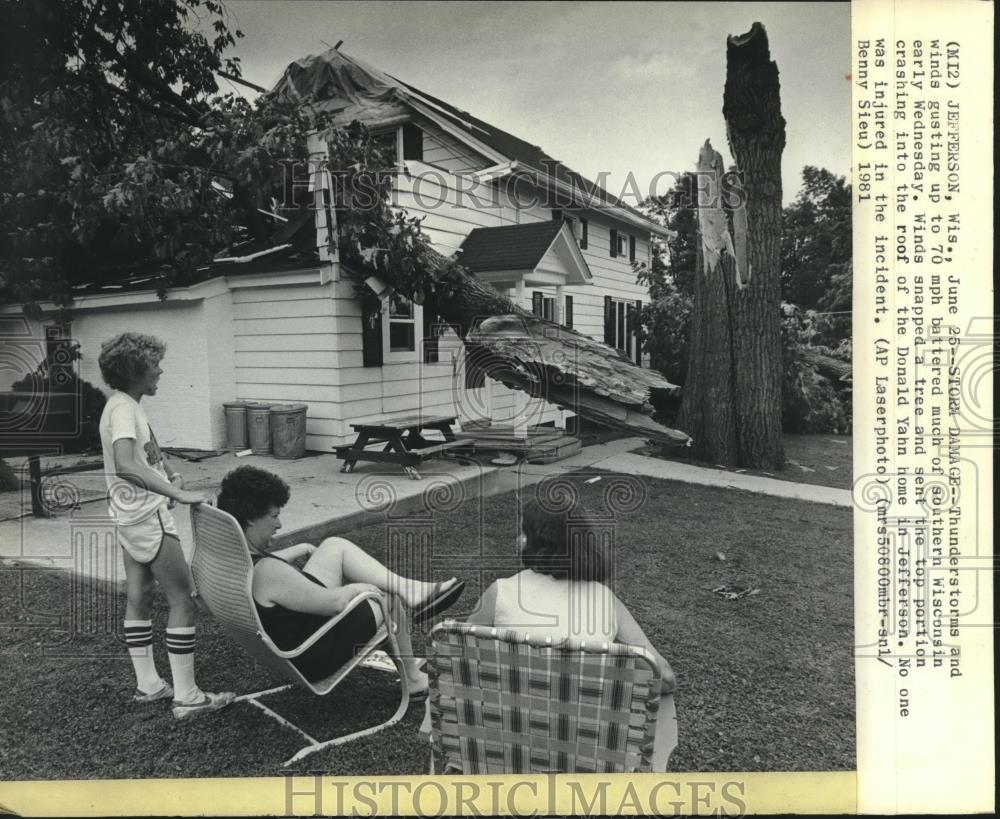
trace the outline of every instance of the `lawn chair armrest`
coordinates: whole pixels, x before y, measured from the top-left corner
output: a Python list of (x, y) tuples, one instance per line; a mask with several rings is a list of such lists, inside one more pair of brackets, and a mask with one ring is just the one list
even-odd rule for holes
[(331, 629), (337, 625), (344, 616), (367, 600), (373, 600), (379, 605), (383, 615), (383, 625), (388, 629), (390, 625), (389, 613), (384, 594), (377, 592), (365, 592), (353, 598), (339, 614), (333, 616), (299, 646), (289, 650), (282, 650), (275, 645), (268, 635), (262, 632), (258, 632), (259, 636), (265, 642), (275, 655), (283, 659), (293, 659), (300, 656), (315, 644)]

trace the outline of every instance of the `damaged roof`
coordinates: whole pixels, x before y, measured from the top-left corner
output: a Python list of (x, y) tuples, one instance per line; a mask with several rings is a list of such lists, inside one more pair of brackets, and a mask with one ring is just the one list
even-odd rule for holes
[(586, 203), (600, 202), (618, 209), (649, 226), (652, 231), (659, 233), (664, 229), (649, 217), (549, 155), (539, 147), (470, 114), (413, 86), (333, 48), (321, 54), (304, 57), (290, 64), (270, 93), (302, 101), (308, 100), (328, 107), (347, 119), (388, 120), (415, 106), (424, 106), (431, 114), (445, 118), (450, 125), (504, 157), (568, 187)]

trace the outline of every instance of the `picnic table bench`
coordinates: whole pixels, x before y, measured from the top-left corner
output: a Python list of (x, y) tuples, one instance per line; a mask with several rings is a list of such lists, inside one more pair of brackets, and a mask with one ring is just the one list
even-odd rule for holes
[[(451, 425), (456, 421), (456, 416), (434, 416), (414, 415), (406, 417), (350, 424), (357, 434), (354, 444), (334, 448), (336, 455), (344, 461), (341, 472), (350, 474), (358, 460), (400, 464), (412, 479), (421, 479), (416, 467), (426, 460), (458, 447), (468, 446), (473, 443), (472, 439), (457, 439)], [(437, 431), (443, 435), (444, 441), (427, 440), (421, 435), (425, 431)], [(381, 450), (369, 446), (383, 444)]]

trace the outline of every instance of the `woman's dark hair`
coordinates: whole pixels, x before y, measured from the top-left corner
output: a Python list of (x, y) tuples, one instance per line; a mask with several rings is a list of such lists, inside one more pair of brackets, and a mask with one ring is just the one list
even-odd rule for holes
[(220, 493), (217, 500), (217, 507), (233, 516), (244, 529), (250, 522), (266, 515), (272, 507), (280, 508), (287, 504), (290, 496), (289, 486), (279, 477), (265, 470), (252, 466), (241, 466), (230, 472), (223, 478)]
[(591, 515), (582, 504), (576, 504), (570, 511), (556, 512), (546, 509), (535, 500), (528, 500), (522, 507), (522, 526), (527, 542), (521, 556), (523, 567), (560, 579), (603, 582), (610, 579), (610, 554), (599, 532), (591, 526)]

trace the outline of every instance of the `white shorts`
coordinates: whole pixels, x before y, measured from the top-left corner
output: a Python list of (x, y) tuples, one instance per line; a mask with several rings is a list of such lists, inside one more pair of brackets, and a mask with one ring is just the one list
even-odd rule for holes
[(165, 508), (160, 508), (153, 514), (135, 524), (117, 526), (118, 541), (122, 548), (138, 563), (147, 564), (155, 559), (162, 545), (165, 536), (179, 537), (172, 514)]

